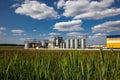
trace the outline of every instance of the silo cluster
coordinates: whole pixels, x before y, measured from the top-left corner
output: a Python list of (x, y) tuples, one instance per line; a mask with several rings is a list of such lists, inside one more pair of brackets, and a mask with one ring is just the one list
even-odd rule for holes
[(52, 37), (50, 38), (48, 39), (50, 40), (44, 40), (40, 41), (42, 40), (33, 39), (25, 41), (25, 48), (24, 46), (25, 49), (30, 48), (58, 48), (71, 49), (75, 49), (82, 48), (82, 49), (86, 48), (86, 38), (68, 38), (64, 40), (63, 39), (62, 37)]
[(63, 48), (70, 49), (68, 48), (73, 49), (82, 48), (82, 49), (86, 48), (86, 39), (84, 38), (79, 39), (81, 38), (70, 38), (72, 39), (68, 39), (64, 40), (61, 44), (61, 47), (59, 48)]

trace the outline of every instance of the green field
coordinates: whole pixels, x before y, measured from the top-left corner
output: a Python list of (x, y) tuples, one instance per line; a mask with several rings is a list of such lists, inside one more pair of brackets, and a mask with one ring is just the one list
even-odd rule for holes
[(101, 51), (103, 50), (98, 51), (94, 51), (76, 50), (34, 50), (25, 50), (21, 47), (0, 47), (0, 80), (120, 80), (120, 51), (112, 51), (114, 50), (106, 51)]

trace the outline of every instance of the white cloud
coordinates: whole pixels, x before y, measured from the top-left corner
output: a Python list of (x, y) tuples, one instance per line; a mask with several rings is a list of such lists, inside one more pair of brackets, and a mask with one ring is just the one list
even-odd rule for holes
[(88, 36), (87, 41), (88, 44), (105, 44), (106, 42), (106, 35), (108, 34), (102, 33), (97, 33), (91, 36)]
[(72, 16), (78, 15), (80, 12), (83, 12), (87, 4), (88, 7), (88, 1), (86, 0), (80, 0), (82, 1), (78, 0), (68, 0), (67, 2), (66, 0), (64, 7), (63, 7), (65, 10), (63, 14), (63, 15), (67, 17)]
[(23, 32), (24, 34), (24, 30), (17, 29), (15, 30), (16, 29), (10, 31), (14, 34), (12, 35), (22, 35)]
[(116, 21), (109, 21), (102, 24), (97, 25), (93, 27), (92, 28), (92, 32), (113, 32), (120, 31), (120, 20)]
[(24, 0), (26, 1), (22, 4), (21, 5), (21, 6), (16, 9), (15, 12), (15, 13), (28, 16), (32, 18), (40, 20), (43, 19), (54, 18), (58, 18), (59, 17), (57, 12), (55, 11), (53, 7), (50, 7), (45, 4), (34, 0), (30, 1), (31, 0)]
[(58, 33), (50, 32), (52, 33), (50, 33), (47, 35), (54, 36), (60, 36), (62, 34)]
[(57, 7), (58, 9), (63, 7), (65, 3), (65, 1), (63, 0), (59, 0), (57, 4)]
[(111, 6), (114, 2), (114, 0), (102, 0), (98, 1), (84, 0), (68, 0), (64, 2), (63, 0), (60, 0), (57, 5), (59, 5), (56, 7), (61, 8), (63, 8), (64, 9), (63, 16), (70, 17), (74, 17), (74, 19), (81, 19), (79, 18), (88, 19), (101, 19), (107, 17), (113, 16), (120, 15), (120, 8), (111, 7)]
[(66, 33), (66, 36), (73, 37), (79, 37), (85, 35), (85, 34), (77, 32), (69, 32), (71, 33)]
[(54, 25), (54, 29), (58, 30), (59, 31), (76, 31), (83, 30), (82, 26), (81, 28), (82, 21), (80, 20), (71, 20), (73, 21), (63, 22), (59, 22)]
[(74, 17), (74, 19), (84, 18), (89, 19), (101, 19), (106, 17), (115, 16), (120, 14), (120, 8), (116, 9), (112, 8), (113, 9), (108, 9), (101, 11), (95, 11), (81, 14)]
[(6, 30), (6, 28), (4, 27), (0, 27), (0, 31)]
[(109, 34), (103, 33), (96, 33), (95, 36), (107, 36)]

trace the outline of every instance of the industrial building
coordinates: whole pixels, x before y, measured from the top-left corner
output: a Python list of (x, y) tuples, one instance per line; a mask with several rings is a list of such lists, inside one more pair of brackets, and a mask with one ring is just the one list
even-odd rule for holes
[(63, 38), (61, 37), (50, 37), (49, 39), (48, 48), (60, 48), (60, 43), (62, 42)]
[(49, 40), (43, 40), (43, 41), (35, 39), (27, 40), (25, 42), (25, 48), (24, 46), (25, 49), (32, 48), (54, 48), (69, 49), (77, 49), (82, 48), (82, 49), (86, 48), (86, 38), (70, 38), (64, 39), (61, 37), (50, 37)]
[(120, 48), (120, 35), (110, 35), (108, 36), (107, 36), (106, 40), (106, 44), (107, 48)]
[(44, 40), (42, 41), (35, 39), (29, 39), (28, 41), (27, 39), (24, 43), (24, 47), (25, 49), (32, 48), (47, 48), (48, 46), (48, 40)]

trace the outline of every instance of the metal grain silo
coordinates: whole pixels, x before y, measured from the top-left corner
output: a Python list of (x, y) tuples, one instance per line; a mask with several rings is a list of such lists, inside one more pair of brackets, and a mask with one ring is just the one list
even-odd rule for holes
[(30, 42), (26, 41), (24, 43), (24, 49), (28, 49), (29, 47), (29, 43)]
[(78, 47), (78, 39), (76, 37), (74, 40), (75, 45), (75, 49), (79, 48)]
[(51, 37), (49, 40), (48, 47), (49, 48), (54, 48), (55, 38)]
[(68, 48), (68, 42), (69, 44), (68, 39), (65, 40), (66, 44), (66, 48)]
[(62, 48), (65, 48), (65, 43), (63, 41), (62, 46)]
[(81, 38), (81, 47), (82, 49), (86, 48), (86, 39), (85, 38)]
[(63, 42), (60, 43), (60, 48), (65, 48), (65, 43)]
[(70, 39), (70, 48), (73, 48), (73, 39)]
[(61, 41), (62, 43), (63, 38), (61, 37), (55, 37), (55, 46), (61, 47), (60, 46)]
[(66, 44), (66, 48), (70, 48), (70, 40), (68, 39), (65, 40)]

